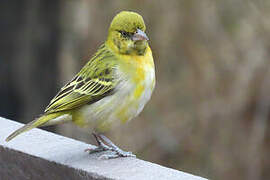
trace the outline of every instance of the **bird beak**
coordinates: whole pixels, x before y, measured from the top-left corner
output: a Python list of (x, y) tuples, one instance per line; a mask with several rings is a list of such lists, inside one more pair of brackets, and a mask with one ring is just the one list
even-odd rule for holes
[(148, 41), (149, 39), (145, 33), (146, 32), (141, 31), (143, 30), (137, 29), (136, 33), (132, 36), (132, 40), (135, 41), (140, 41), (144, 40)]

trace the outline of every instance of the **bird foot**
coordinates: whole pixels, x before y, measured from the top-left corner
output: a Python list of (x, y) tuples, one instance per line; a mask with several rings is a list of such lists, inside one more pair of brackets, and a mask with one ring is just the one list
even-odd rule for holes
[(106, 137), (104, 135), (100, 135), (93, 133), (93, 135), (95, 138), (98, 144), (98, 147), (96, 148), (90, 148), (85, 150), (85, 152), (87, 152), (90, 154), (100, 152), (108, 151), (111, 153), (108, 153), (104, 154), (99, 157), (101, 159), (111, 159), (121, 157), (137, 157), (131, 152), (127, 152), (122, 150), (114, 144)]

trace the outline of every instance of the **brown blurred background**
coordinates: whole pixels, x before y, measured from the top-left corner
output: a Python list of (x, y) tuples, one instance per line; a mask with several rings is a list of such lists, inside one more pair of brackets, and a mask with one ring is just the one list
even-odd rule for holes
[[(5, 117), (23, 122), (28, 122), (41, 113), (54, 95), (88, 60), (106, 38), (109, 24), (115, 14), (122, 10), (132, 10), (140, 13), (145, 19), (156, 66), (157, 85), (151, 100), (139, 117), (122, 127), (113, 130), (107, 134), (114, 142), (124, 149), (131, 150), (140, 158), (163, 165), (213, 179), (245, 179), (249, 180), (270, 179), (270, 54), (270, 0), (228, 0), (224, 1), (216, 0), (172, 0), (168, 1), (154, 0), (120, 0), (116, 1), (100, 0), (56, 0), (52, 1), (30, 0), (2, 0), (0, 7), (0, 90), (1, 97), (0, 108), (0, 115)], [(88, 131), (68, 124), (51, 128), (49, 130), (90, 143), (95, 143)]]

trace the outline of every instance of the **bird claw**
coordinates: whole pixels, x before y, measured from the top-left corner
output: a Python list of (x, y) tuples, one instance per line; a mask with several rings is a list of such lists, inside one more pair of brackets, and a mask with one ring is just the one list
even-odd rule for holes
[(127, 152), (122, 150), (118, 151), (120, 150), (116, 151), (115, 151), (118, 155), (120, 157), (135, 157), (136, 159), (136, 155), (135, 155), (131, 152)]
[(90, 154), (101, 152), (109, 150), (103, 147), (100, 146), (96, 148), (89, 148), (85, 149), (85, 152), (88, 152)]
[[(96, 148), (89, 148), (84, 151), (87, 152), (90, 154), (101, 152), (108, 151), (108, 153), (104, 154), (99, 157), (99, 159), (111, 159), (121, 157), (137, 157), (132, 152), (128, 152), (124, 151), (119, 148), (109, 140), (109, 139), (102, 135), (98, 135), (93, 133), (93, 134), (97, 141), (98, 145), (98, 147)], [(105, 141), (105, 143), (102, 142)], [(106, 145), (107, 144), (109, 145)]]
[(122, 157), (135, 157), (136, 159), (136, 155), (135, 155), (130, 152), (120, 151), (122, 152), (114, 151), (109, 151), (109, 152), (100, 156), (99, 159), (112, 159)]

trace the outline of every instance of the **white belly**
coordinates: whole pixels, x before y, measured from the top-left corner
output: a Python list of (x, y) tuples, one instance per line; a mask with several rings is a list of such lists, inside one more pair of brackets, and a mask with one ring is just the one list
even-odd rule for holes
[[(117, 86), (114, 94), (110, 96), (105, 97), (97, 102), (93, 104), (89, 105), (85, 105), (81, 110), (83, 117), (86, 122), (86, 124), (98, 131), (105, 131), (122, 123), (124, 123), (132, 119), (138, 115), (143, 109), (145, 105), (149, 100), (155, 85), (155, 75), (154, 68), (148, 68), (146, 72), (144, 81), (140, 82), (140, 84), (136, 84), (129, 80), (124, 80), (120, 82)], [(136, 91), (138, 91), (138, 88), (144, 88), (140, 92), (138, 97), (135, 97)]]

